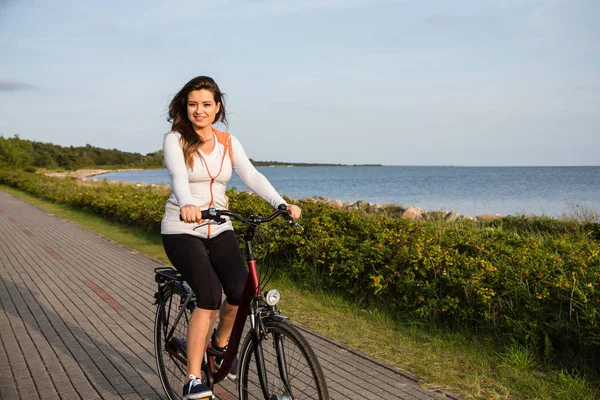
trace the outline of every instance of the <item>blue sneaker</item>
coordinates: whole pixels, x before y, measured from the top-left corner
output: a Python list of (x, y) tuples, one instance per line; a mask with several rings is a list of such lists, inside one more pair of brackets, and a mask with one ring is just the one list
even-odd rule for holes
[(184, 385), (183, 390), (183, 400), (194, 399), (212, 399), (213, 393), (208, 386), (203, 383), (200, 379), (193, 375), (189, 375), (190, 380)]
[[(235, 381), (237, 377), (238, 365), (238, 359), (236, 355), (233, 361), (229, 372), (227, 378), (233, 381)], [(212, 346), (215, 350), (222, 352), (226, 351), (227, 346), (223, 347), (219, 347), (216, 343), (215, 334), (214, 330), (211, 338)], [(215, 356), (215, 362), (217, 369), (221, 366), (223, 359)]]
[(235, 381), (237, 378), (238, 364), (238, 359), (236, 355), (235, 358), (234, 358), (229, 372), (227, 378), (233, 381)]
[[(228, 371), (227, 379), (234, 381), (237, 379), (238, 360), (237, 356), (236, 356), (233, 361), (229, 373)], [(221, 365), (223, 360), (221, 358), (215, 357), (215, 364), (217, 368), (218, 369)]]

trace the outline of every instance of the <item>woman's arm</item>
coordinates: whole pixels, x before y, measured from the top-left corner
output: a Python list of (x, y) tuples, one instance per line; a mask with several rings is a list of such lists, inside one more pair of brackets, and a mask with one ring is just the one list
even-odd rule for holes
[(176, 198), (180, 208), (180, 215), (182, 220), (187, 223), (196, 222), (201, 221), (201, 212), (199, 206), (195, 202), (189, 186), (189, 180), (180, 140), (180, 135), (173, 132), (171, 132), (164, 136), (163, 150), (165, 165), (171, 178), (172, 186), (172, 190)]
[(163, 149), (165, 165), (171, 178), (172, 190), (180, 207), (181, 208), (187, 205), (196, 205), (192, 196), (189, 185), (189, 181), (187, 171), (187, 167), (185, 163), (180, 141), (180, 135), (173, 132), (171, 132), (167, 134), (166, 133), (163, 144)]

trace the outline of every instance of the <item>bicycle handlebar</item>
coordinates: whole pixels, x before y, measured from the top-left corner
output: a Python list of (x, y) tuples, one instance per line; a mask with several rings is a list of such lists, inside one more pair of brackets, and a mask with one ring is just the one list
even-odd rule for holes
[[(281, 204), (276, 211), (275, 211), (270, 215), (266, 217), (260, 217), (252, 214), (250, 217), (244, 217), (236, 212), (229, 210), (221, 210), (213, 208), (212, 207), (201, 211), (201, 218), (204, 220), (213, 220), (219, 225), (227, 221), (221, 217), (227, 216), (243, 223), (256, 225), (269, 222), (280, 216), (282, 216), (289, 221), (292, 226), (296, 226), (302, 228), (287, 211), (287, 207), (285, 204)], [(182, 218), (180, 214), (180, 221)]]
[(219, 223), (225, 222), (222, 217), (227, 216), (244, 223), (259, 224), (269, 222), (278, 217), (281, 216), (293, 223), (296, 223), (287, 210), (286, 206), (283, 203), (279, 208), (270, 215), (266, 217), (261, 217), (253, 215), (249, 217), (244, 217), (234, 211), (228, 210), (218, 210), (214, 208), (210, 208), (202, 211), (202, 219), (214, 220)]

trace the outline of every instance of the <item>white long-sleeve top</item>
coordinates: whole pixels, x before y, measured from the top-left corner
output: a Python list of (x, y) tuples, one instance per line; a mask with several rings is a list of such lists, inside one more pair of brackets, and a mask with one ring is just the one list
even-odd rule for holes
[[(226, 184), (230, 180), (233, 169), (246, 185), (275, 208), (286, 203), (265, 177), (252, 165), (238, 140), (231, 135), (231, 149), (227, 149), (214, 136), (215, 146), (210, 154), (206, 154), (199, 150), (194, 155), (193, 167), (189, 169), (186, 165), (181, 145), (181, 134), (173, 131), (165, 135), (163, 144), (164, 160), (172, 182), (172, 193), (165, 206), (165, 211), (161, 224), (161, 234), (189, 234), (205, 238), (213, 237), (224, 231), (233, 229), (230, 221), (220, 225), (212, 224), (206, 225), (194, 230), (195, 224), (180, 221), (180, 209), (186, 205), (196, 205), (202, 210), (212, 207), (219, 209), (227, 209), (228, 201), (226, 194)], [(229, 154), (230, 150), (232, 151), (233, 167)]]

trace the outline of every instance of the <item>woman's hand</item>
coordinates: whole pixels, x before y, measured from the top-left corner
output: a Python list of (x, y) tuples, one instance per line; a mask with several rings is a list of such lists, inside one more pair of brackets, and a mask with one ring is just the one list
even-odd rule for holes
[(198, 223), (203, 222), (200, 208), (196, 206), (192, 205), (186, 205), (180, 209), (180, 214), (183, 221), (187, 223)]
[(297, 206), (292, 204), (288, 204), (287, 207), (287, 209), (291, 216), (296, 220), (300, 218), (301, 216), (301, 209)]

